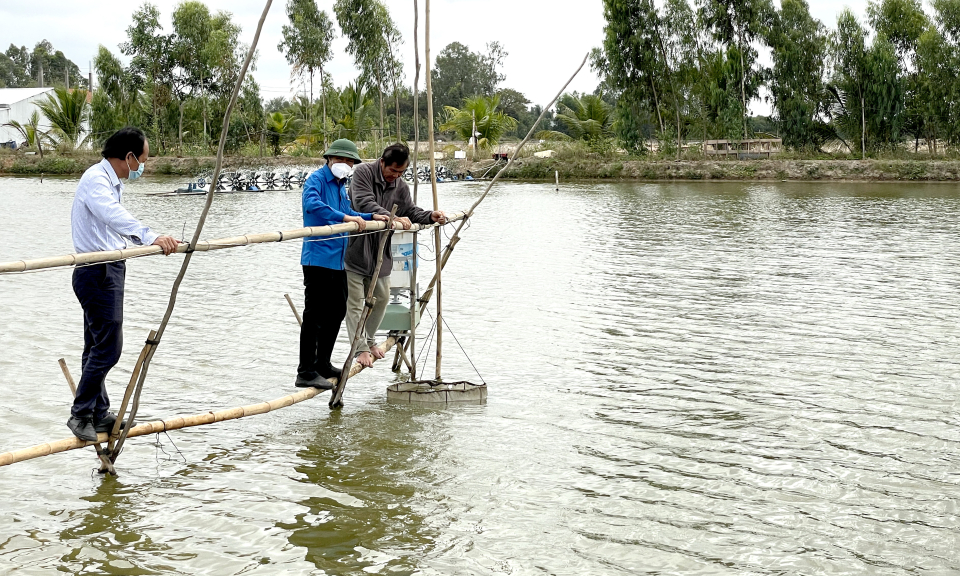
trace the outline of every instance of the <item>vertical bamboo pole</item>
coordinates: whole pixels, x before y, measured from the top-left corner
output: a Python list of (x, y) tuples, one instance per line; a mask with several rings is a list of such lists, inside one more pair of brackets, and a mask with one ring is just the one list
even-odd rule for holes
[[(101, 473), (107, 472), (114, 476), (118, 475), (106, 452), (102, 448), (101, 444), (97, 442), (94, 447), (101, 464), (99, 471)], [(75, 397), (76, 393), (76, 385), (72, 376), (67, 366), (64, 358), (60, 358), (58, 361), (65, 378), (71, 391), (72, 396)]]
[[(414, 22), (415, 76), (413, 85), (414, 107), (413, 113), (415, 142), (412, 165), (413, 179), (413, 201), (416, 206), (418, 199), (418, 159), (420, 138), (419, 127), (419, 100), (418, 85), (420, 70), (420, 64), (418, 42), (418, 21), (419, 17), (418, 2), (414, 0), (415, 17)], [(418, 232), (413, 232), (411, 281), (410, 292), (410, 319), (409, 344), (411, 363), (410, 368), (411, 380), (416, 379), (416, 363), (415, 354), (418, 302), (419, 295), (417, 285), (418, 245)]]
[[(439, 210), (439, 206), (436, 179), (436, 169), (434, 127), (434, 117), (432, 95), (430, 47), (430, 0), (425, 0), (425, 40), (426, 82), (428, 117), (428, 131), (430, 174), (434, 211)], [(437, 326), (436, 331), (437, 339), (435, 380), (441, 381), (442, 337), (441, 273), (441, 250), (440, 227), (436, 227), (434, 230), (435, 258), (436, 269), (435, 282), (437, 314)]]
[(297, 320), (299, 325), (302, 327), (302, 318), (298, 311), (289, 294), (283, 294)]

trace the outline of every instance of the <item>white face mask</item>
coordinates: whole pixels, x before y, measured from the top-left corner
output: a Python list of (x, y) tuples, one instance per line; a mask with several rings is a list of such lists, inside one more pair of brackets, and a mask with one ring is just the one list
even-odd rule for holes
[(339, 179), (343, 179), (349, 177), (353, 172), (353, 168), (345, 163), (336, 163), (331, 165), (330, 169), (333, 175)]

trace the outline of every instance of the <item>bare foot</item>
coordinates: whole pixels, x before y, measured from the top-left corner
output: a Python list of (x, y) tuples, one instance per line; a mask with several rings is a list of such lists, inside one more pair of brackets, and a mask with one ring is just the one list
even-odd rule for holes
[(362, 366), (366, 368), (371, 368), (373, 364), (373, 356), (368, 352), (361, 352), (357, 357), (357, 362)]
[(379, 346), (373, 346), (370, 350), (371, 354), (377, 359), (383, 359), (385, 356), (384, 352), (381, 350)]

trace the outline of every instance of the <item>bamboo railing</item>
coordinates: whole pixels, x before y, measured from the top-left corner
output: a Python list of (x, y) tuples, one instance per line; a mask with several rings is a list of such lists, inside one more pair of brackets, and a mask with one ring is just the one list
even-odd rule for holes
[[(81, 253), (0, 263), (0, 274), (18, 273), (59, 267), (80, 266), (119, 261), (128, 259), (162, 254), (162, 249), (158, 246), (144, 246), (119, 250)], [(196, 253), (264, 243), (273, 243), (310, 237), (326, 237), (341, 233), (359, 231), (359, 226), (356, 222), (332, 225), (300, 228), (291, 230), (244, 235), (198, 242), (195, 248)], [(366, 232), (382, 230), (387, 226), (384, 222), (372, 221), (366, 223)], [(466, 213), (460, 212), (447, 216), (447, 222), (462, 220)], [(409, 229), (416, 231), (432, 228), (437, 224), (423, 225), (415, 224)], [(186, 253), (189, 249), (189, 244), (179, 244), (176, 253)], [(394, 223), (394, 230), (405, 230), (400, 223)]]

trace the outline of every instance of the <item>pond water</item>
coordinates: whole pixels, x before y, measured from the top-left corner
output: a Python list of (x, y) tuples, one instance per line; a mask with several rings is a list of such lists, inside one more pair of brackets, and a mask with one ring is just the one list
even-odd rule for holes
[[(562, 184), (507, 183), (482, 204), (444, 274), (444, 316), (489, 388), (487, 403), (439, 408), (387, 403), (384, 388), (397, 378), (384, 363), (350, 381), (343, 411), (329, 411), (325, 396), (266, 415), (129, 440), (115, 479), (97, 475), (93, 450), (73, 451), (0, 468), (0, 573), (221, 574), (958, 574), (960, 566), (960, 192), (956, 185), (796, 183)], [(181, 290), (176, 312), (150, 370), (139, 418), (156, 419), (259, 402), (294, 392), (298, 330), (283, 293), (302, 303), (299, 241), (197, 254)], [(0, 452), (65, 438), (70, 398), (56, 360), (64, 356), (76, 375), (82, 346), (81, 314), (66, 270), (0, 276)], [(0, 182), (0, 262), (72, 252), (68, 216), (77, 179), (2, 178)], [(142, 258), (128, 263), (124, 356), (107, 381), (116, 406), (146, 333), (158, 325), (181, 256)], [(203, 238), (300, 227), (299, 191), (218, 196)], [(149, 178), (128, 186), (124, 204), (161, 233), (191, 234), (203, 198), (149, 196), (177, 183)], [(444, 378), (480, 380), (452, 337), (444, 340)], [(449, 183), (439, 186), (444, 209), (463, 210), (483, 190), (480, 183)], [(334, 354), (346, 354), (345, 335)]]

